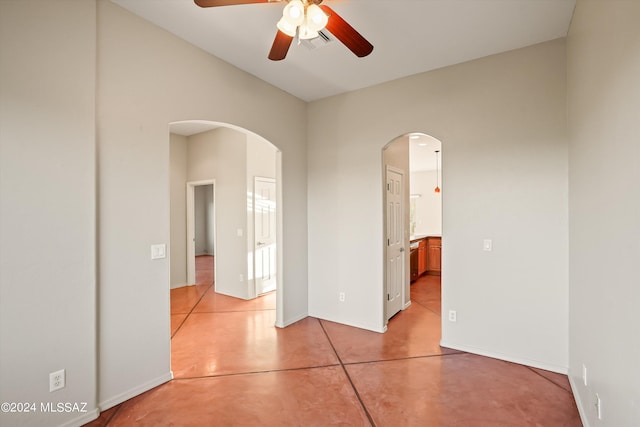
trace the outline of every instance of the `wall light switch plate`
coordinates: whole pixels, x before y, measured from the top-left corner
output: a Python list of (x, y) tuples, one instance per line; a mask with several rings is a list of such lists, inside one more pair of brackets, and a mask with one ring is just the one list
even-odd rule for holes
[(239, 228), (237, 230), (237, 235), (238, 237), (242, 237), (243, 235), (243, 229)]
[(492, 251), (492, 240), (490, 239), (484, 239), (483, 244), (483, 250), (486, 251)]
[(161, 259), (166, 258), (166, 244), (153, 244), (155, 245), (151, 245), (151, 259)]

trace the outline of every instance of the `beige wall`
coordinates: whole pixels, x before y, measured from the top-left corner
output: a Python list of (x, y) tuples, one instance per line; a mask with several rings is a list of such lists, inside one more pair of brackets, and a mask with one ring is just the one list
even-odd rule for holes
[(255, 176), (276, 179), (276, 156), (277, 148), (268, 142), (260, 138), (255, 135), (249, 134), (246, 139), (247, 149), (247, 173), (248, 191), (253, 191), (253, 179)]
[[(246, 220), (247, 200), (246, 189), (247, 147), (245, 134), (231, 129), (219, 128), (210, 131), (190, 136), (188, 140), (188, 181), (215, 180), (216, 221), (217, 225), (216, 242), (217, 246), (215, 292), (245, 299), (249, 298), (247, 278), (247, 244), (246, 239), (247, 227)], [(242, 236), (238, 236), (237, 230), (242, 231)], [(243, 276), (242, 282), (239, 275)]]
[[(94, 416), (97, 401), (102, 410), (169, 379), (169, 260), (149, 260), (149, 245), (170, 241), (170, 175), (168, 122), (199, 119), (229, 123), (259, 134), (282, 150), (283, 245), (286, 258), (278, 321), (284, 325), (307, 314), (307, 300), (312, 315), (376, 330), (383, 329), (381, 148), (396, 137), (413, 131), (428, 133), (443, 141), (444, 181), (443, 310), (457, 309), (458, 323), (443, 323), (443, 344), (559, 371), (568, 369), (586, 425), (595, 425), (593, 394), (602, 396), (606, 425), (640, 424), (637, 326), (638, 281), (634, 261), (638, 259), (638, 146), (639, 4), (634, 1), (579, 1), (568, 41), (570, 154), (565, 129), (565, 43), (554, 41), (415, 76), (307, 104), (195, 48), (106, 1), (50, 0), (46, 1), (0, 1), (0, 322), (0, 401), (49, 401), (48, 373), (67, 368), (67, 387), (55, 395), (61, 400), (89, 403), (86, 418), (65, 414), (21, 417), (1, 413), (0, 424), (79, 424)], [(34, 239), (47, 257), (36, 265), (29, 261)], [(582, 364), (589, 368), (589, 386), (580, 386)], [(483, 238), (494, 239), (494, 252), (481, 251)], [(336, 310), (340, 290), (350, 297)], [(568, 228), (568, 188), (571, 192)]]
[(170, 241), (169, 245), (170, 263), (170, 284), (171, 288), (181, 287), (187, 285), (186, 208), (187, 157), (187, 137), (180, 135), (170, 134)]
[(421, 171), (411, 172), (411, 185), (410, 194), (420, 194), (420, 197), (415, 199), (416, 211), (416, 228), (414, 234), (418, 236), (425, 235), (441, 235), (442, 231), (442, 200), (444, 189), (440, 180), (441, 193), (434, 192), (437, 180), (437, 173), (434, 169), (433, 171)]
[[(0, 402), (35, 402), (37, 413), (0, 413), (0, 426), (80, 425), (96, 416), (96, 185), (95, 56), (96, 9), (94, 2), (62, 1), (0, 1), (0, 392)], [(86, 413), (68, 413), (48, 414), (40, 411), (40, 402), (87, 402)], [(49, 372), (66, 369), (66, 388), (49, 393)]]
[(306, 193), (305, 103), (213, 57), (107, 1), (98, 0), (98, 87), (99, 193), (100, 335), (99, 401), (102, 408), (109, 407), (170, 378), (169, 339), (169, 260), (149, 260), (149, 245), (170, 240), (169, 156), (169, 123), (189, 119), (210, 120), (234, 125), (252, 131), (270, 141), (282, 151), (283, 212), (287, 219), (283, 232), (283, 246), (288, 255), (283, 269), (283, 288), (278, 305), (279, 324), (283, 325), (307, 314)]
[[(567, 188), (567, 145), (565, 115), (565, 45), (562, 39), (414, 76), (311, 103), (308, 112), (309, 299), (310, 315), (380, 331), (383, 326), (383, 274), (381, 164), (381, 148), (394, 138), (412, 132), (423, 132), (443, 141), (443, 179), (448, 190), (443, 195), (443, 311), (457, 310), (457, 323), (443, 322), (443, 344), (562, 372), (568, 367)], [(485, 238), (493, 239), (494, 251), (483, 252), (482, 243)], [(338, 304), (338, 292), (347, 292), (347, 302)]]
[[(569, 161), (570, 179), (570, 378), (585, 426), (640, 426), (640, 313), (638, 306), (640, 295), (638, 264), (640, 257), (640, 84), (640, 2), (615, 0), (606, 2), (578, 0), (568, 39), (568, 93), (570, 141)], [(597, 420), (595, 405), (596, 392), (602, 400), (602, 421)], [(582, 365), (587, 367), (587, 386), (582, 382)]]
[[(218, 254), (216, 258), (216, 291), (222, 293), (245, 299), (255, 297), (255, 286), (252, 275), (253, 267), (252, 259), (254, 242), (253, 229), (253, 212), (247, 199), (253, 192), (254, 176), (276, 179), (276, 147), (256, 135), (222, 127), (187, 137), (171, 134), (171, 157), (172, 173), (171, 178), (172, 198), (171, 239), (172, 237), (171, 277), (183, 278), (172, 282), (172, 287), (184, 286), (186, 282), (186, 245), (180, 243), (186, 241), (186, 199), (185, 190), (186, 182), (215, 180), (216, 204), (216, 226), (219, 231), (216, 241), (218, 248)], [(237, 235), (237, 229), (242, 230), (242, 236)], [(241, 273), (244, 277), (243, 281), (238, 280)]]

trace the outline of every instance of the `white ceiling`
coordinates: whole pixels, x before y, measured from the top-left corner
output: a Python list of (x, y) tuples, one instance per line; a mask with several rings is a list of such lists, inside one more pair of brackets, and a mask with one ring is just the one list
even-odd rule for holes
[(266, 59), (276, 32), (275, 24), (281, 16), (284, 3), (267, 3), (218, 7), (202, 9), (191, 0), (111, 0), (121, 6), (220, 58), (306, 101), (310, 101), (370, 86), (402, 77), (562, 37), (567, 33), (576, 0), (326, 0), (325, 4), (331, 7), (374, 45), (373, 54), (359, 59), (337, 40), (314, 50), (293, 43), (286, 58), (276, 62)]
[(410, 164), (409, 168), (411, 172), (426, 171), (436, 170), (436, 161), (440, 169), (442, 165), (441, 160), (441, 151), (437, 156), (435, 152), (441, 150), (441, 141), (428, 135), (415, 133), (409, 136)]

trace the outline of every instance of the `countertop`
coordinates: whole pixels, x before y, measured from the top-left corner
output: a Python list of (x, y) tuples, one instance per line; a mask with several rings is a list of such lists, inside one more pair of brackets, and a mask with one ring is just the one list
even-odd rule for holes
[(416, 235), (410, 236), (410, 242), (412, 242), (424, 239), (430, 237), (436, 237), (441, 238), (441, 235), (439, 234), (427, 234), (425, 235)]

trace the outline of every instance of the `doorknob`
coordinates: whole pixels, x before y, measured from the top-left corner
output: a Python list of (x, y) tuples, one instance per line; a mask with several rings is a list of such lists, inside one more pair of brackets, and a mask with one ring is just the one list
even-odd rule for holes
[(261, 246), (265, 245), (265, 242), (257, 242), (257, 246)]
[(402, 246), (400, 249), (400, 252), (404, 252), (405, 250), (404, 246), (403, 248)]

